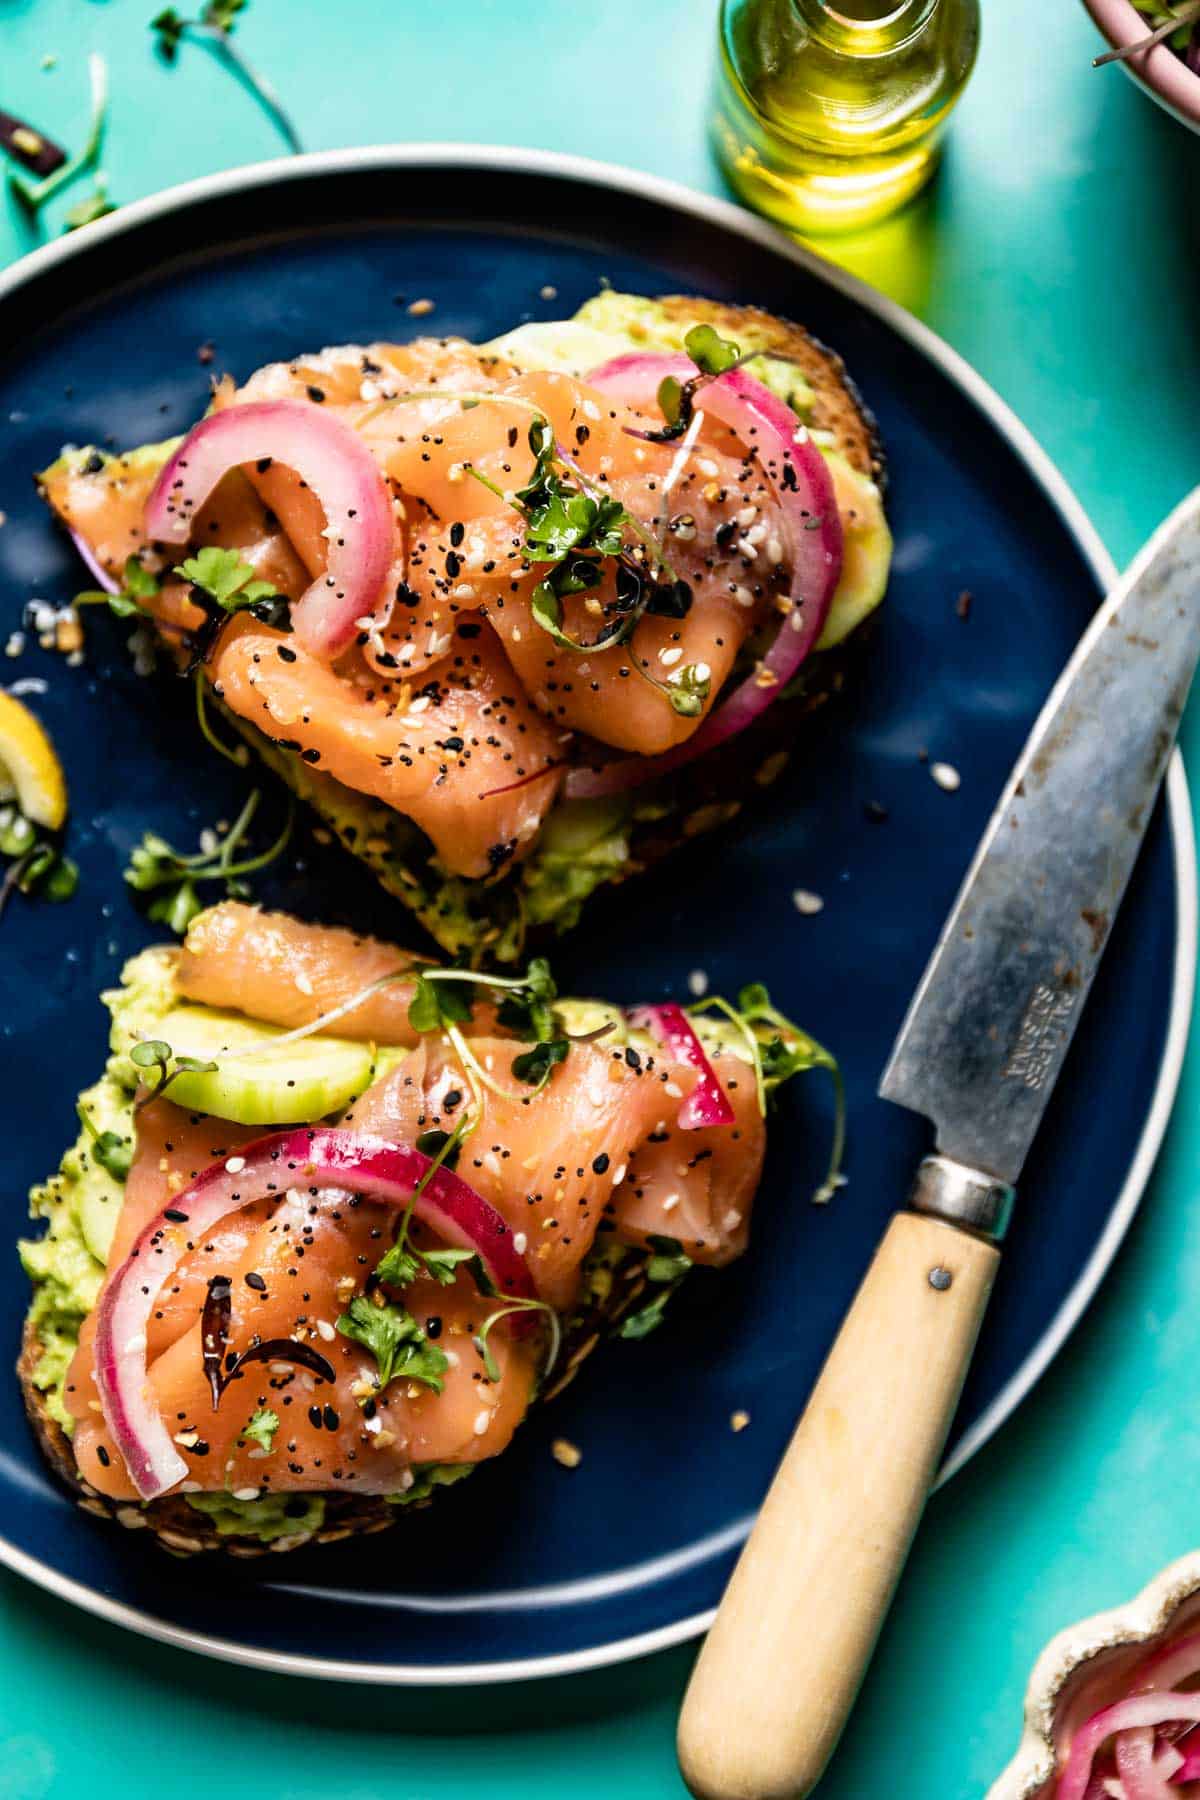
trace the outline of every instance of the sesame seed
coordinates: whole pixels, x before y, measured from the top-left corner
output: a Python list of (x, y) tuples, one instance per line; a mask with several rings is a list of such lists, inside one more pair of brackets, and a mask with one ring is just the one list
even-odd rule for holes
[(407, 309), (409, 315), (416, 317), (426, 316), (434, 310), (435, 302), (428, 298), (421, 298), (412, 302)]
[(552, 1442), (551, 1451), (554, 1458), (561, 1466), (570, 1469), (578, 1468), (582, 1460), (582, 1452), (574, 1443), (564, 1438), (557, 1438)]
[(527, 1235), (522, 1232), (514, 1235), (513, 1242), (513, 1247), (518, 1255), (524, 1255), (528, 1245)]
[(225, 1164), (225, 1168), (228, 1173), (235, 1175), (241, 1173), (246, 1167), (246, 1159), (237, 1155), (228, 1159)]
[(949, 792), (957, 791), (961, 784), (961, 776), (953, 765), (943, 762), (935, 762), (930, 767), (930, 774), (935, 783), (943, 790)]
[(825, 903), (821, 896), (809, 890), (803, 888), (799, 888), (793, 891), (792, 897), (795, 908), (802, 916), (813, 916), (822, 911)]
[(697, 998), (702, 997), (708, 990), (708, 975), (703, 969), (693, 969), (688, 976), (688, 987), (691, 994)]
[(750, 1422), (750, 1414), (743, 1410), (737, 1410), (730, 1416), (730, 1427), (736, 1433), (743, 1431)]
[(316, 1326), (319, 1336), (326, 1342), (333, 1342), (336, 1335), (335, 1328), (327, 1321), (323, 1319), (317, 1319)]
[(260, 1489), (256, 1487), (251, 1486), (233, 1490), (232, 1498), (241, 1501), (250, 1501), (259, 1498)]
[(487, 1432), (491, 1418), (490, 1412), (486, 1409), (481, 1409), (477, 1414), (473, 1423), (473, 1433), (477, 1436), (482, 1436)]

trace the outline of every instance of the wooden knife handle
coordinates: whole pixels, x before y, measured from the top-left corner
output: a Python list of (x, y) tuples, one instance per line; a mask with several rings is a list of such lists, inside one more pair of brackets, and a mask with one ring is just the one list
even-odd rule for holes
[(824, 1771), (854, 1701), (936, 1471), (997, 1268), (999, 1254), (994, 1246), (938, 1219), (901, 1212), (893, 1219), (853, 1303), (768, 1493), (692, 1675), (678, 1729), (678, 1753), (683, 1776), (697, 1800), (794, 1800), (809, 1793)]

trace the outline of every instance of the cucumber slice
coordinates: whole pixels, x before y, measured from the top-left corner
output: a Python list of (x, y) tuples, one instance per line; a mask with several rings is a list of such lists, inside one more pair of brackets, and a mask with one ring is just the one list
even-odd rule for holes
[(871, 479), (857, 472), (836, 451), (823, 451), (830, 470), (844, 527), (844, 554), (842, 571), (825, 624), (815, 649), (826, 650), (840, 642), (882, 602), (891, 564), (892, 536), (885, 517), (879, 488)]
[(123, 1202), (123, 1187), (102, 1171), (96, 1170), (79, 1188), (77, 1196), (77, 1214), (82, 1235), (88, 1249), (101, 1265), (107, 1265), (108, 1253)]
[(377, 1063), (371, 1046), (322, 1035), (273, 1046), (273, 1041), (286, 1035), (282, 1029), (207, 1008), (179, 1006), (168, 1013), (155, 1031), (178, 1056), (219, 1064), (211, 1073), (181, 1073), (172, 1080), (168, 1097), (183, 1107), (246, 1125), (308, 1123), (343, 1108), (372, 1081)]

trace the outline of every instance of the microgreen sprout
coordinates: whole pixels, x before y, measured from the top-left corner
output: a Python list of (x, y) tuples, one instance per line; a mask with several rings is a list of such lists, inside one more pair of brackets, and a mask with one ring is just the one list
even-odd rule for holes
[(70, 899), (77, 889), (79, 873), (76, 864), (64, 854), (52, 838), (40, 834), (39, 829), (12, 804), (0, 805), (0, 854), (11, 859), (0, 883), (0, 915), (4, 911), (13, 893), (57, 903)]
[(155, 833), (147, 832), (132, 853), (123, 877), (134, 890), (155, 894), (148, 908), (148, 917), (181, 935), (204, 905), (197, 888), (207, 882), (223, 882), (226, 897), (247, 898), (250, 891), (243, 878), (267, 866), (281, 855), (291, 837), (295, 811), (290, 801), (286, 823), (276, 840), (262, 853), (237, 859), (235, 853), (243, 844), (260, 799), (259, 790), (252, 791), (234, 824), (215, 848), (188, 855), (180, 853)]
[(80, 1100), (76, 1109), (81, 1124), (90, 1142), (93, 1161), (119, 1182), (124, 1182), (129, 1172), (132, 1161), (132, 1139), (111, 1130), (99, 1130), (85, 1105)]
[(648, 1303), (623, 1321), (618, 1335), (627, 1339), (642, 1339), (661, 1323), (667, 1303), (693, 1267), (693, 1259), (686, 1254), (677, 1239), (653, 1234), (649, 1239), (651, 1254), (646, 1261), (644, 1269), (646, 1280), (658, 1286), (660, 1290)]
[(224, 758), (240, 768), (248, 765), (250, 758), (248, 746), (242, 742), (231, 747), (222, 742), (213, 730), (209, 717), (206, 703), (207, 695), (207, 677), (202, 669), (198, 668), (193, 671), (196, 714), (198, 724), (202, 735), (212, 748)]
[(505, 1089), (478, 1060), (460, 1028), (473, 1017), (473, 987), (489, 988), (505, 995), (497, 1011), (498, 1023), (535, 1047), (515, 1057), (510, 1070), (517, 1080), (527, 1083), (535, 1095), (547, 1084), (555, 1067), (565, 1059), (571, 1043), (562, 1029), (553, 1005), (558, 993), (547, 962), (542, 958), (532, 959), (524, 976), (504, 977), (454, 969), (424, 969), (419, 973), (408, 1015), (413, 1029), (419, 1032), (444, 1031), (459, 1057), (478, 1106), (482, 1107), (481, 1087), (510, 1102), (522, 1103), (533, 1096)]
[(130, 1060), (141, 1073), (143, 1080), (150, 1082), (150, 1072), (155, 1071), (153, 1083), (136, 1103), (136, 1110), (161, 1097), (180, 1074), (189, 1073), (206, 1074), (216, 1072), (218, 1065), (214, 1062), (176, 1054), (171, 1045), (164, 1040), (146, 1039), (133, 1043), (129, 1052)]
[(501, 1373), (488, 1340), (492, 1329), (500, 1320), (523, 1312), (540, 1311), (545, 1314), (549, 1335), (549, 1345), (540, 1380), (544, 1381), (548, 1379), (556, 1364), (561, 1346), (561, 1327), (557, 1312), (546, 1302), (535, 1299), (503, 1295), (496, 1295), (503, 1303), (488, 1315), (472, 1341), (483, 1362), (488, 1379), (493, 1382), (499, 1381)]
[(249, 0), (207, 0), (198, 19), (183, 18), (173, 5), (162, 9), (150, 22), (150, 28), (155, 34), (160, 52), (167, 63), (176, 61), (181, 40), (186, 36), (207, 42), (255, 96), (279, 130), (293, 153), (300, 153), (303, 147), (296, 129), (279, 96), (271, 84), (257, 72), (232, 41), (237, 18), (246, 8)]
[(106, 64), (100, 54), (92, 53), (88, 58), (91, 93), (91, 120), (88, 138), (80, 153), (37, 182), (32, 182), (25, 176), (10, 168), (7, 177), (9, 186), (27, 210), (36, 217), (45, 204), (80, 175), (94, 168), (99, 158), (107, 119), (108, 101)]
[(814, 1202), (826, 1203), (843, 1181), (841, 1166), (845, 1140), (845, 1087), (838, 1062), (818, 1042), (782, 1014), (772, 1003), (764, 984), (749, 984), (739, 991), (736, 1007), (721, 996), (713, 995), (693, 1003), (691, 1011), (715, 1010), (725, 1016), (737, 1028), (753, 1067), (760, 1110), (765, 1117), (769, 1095), (791, 1075), (819, 1067), (829, 1071), (835, 1089), (835, 1123), (828, 1174), (813, 1195)]
[[(443, 1286), (453, 1282), (453, 1258), (447, 1253), (433, 1266), (428, 1259), (436, 1253), (415, 1250), (408, 1245), (408, 1234), (416, 1203), (440, 1167), (453, 1167), (461, 1147), (478, 1122), (478, 1114), (465, 1110), (450, 1133), (424, 1133), (416, 1140), (416, 1148), (430, 1157), (430, 1164), (415, 1185), (397, 1231), (395, 1241), (376, 1267), (375, 1277), (391, 1285), (401, 1287), (415, 1279), (422, 1264)], [(468, 1252), (458, 1260), (467, 1260), (472, 1253)], [(440, 1140), (436, 1144), (431, 1141), (435, 1136)]]
[(144, 567), (137, 555), (129, 555), (124, 564), (121, 589), (113, 593), (103, 590), (85, 590), (75, 595), (73, 602), (74, 607), (90, 605), (106, 605), (115, 616), (124, 619), (146, 611), (142, 602), (155, 598), (160, 593), (160, 585), (155, 575)]

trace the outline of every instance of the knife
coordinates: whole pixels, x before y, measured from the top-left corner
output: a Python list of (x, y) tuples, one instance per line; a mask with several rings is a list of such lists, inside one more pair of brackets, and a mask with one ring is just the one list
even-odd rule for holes
[(880, 1086), (880, 1096), (923, 1114), (936, 1129), (936, 1149), (917, 1169), (908, 1207), (894, 1216), (837, 1337), (730, 1581), (691, 1678), (679, 1723), (678, 1750), (683, 1777), (698, 1800), (799, 1800), (819, 1781), (854, 1701), (936, 1471), (995, 1275), (1019, 1175), (1065, 1059), (1148, 824), (1200, 653), (1200, 493), (1198, 488), (1168, 518), (1097, 613), (1047, 701), (999, 800), (903, 1022)]

